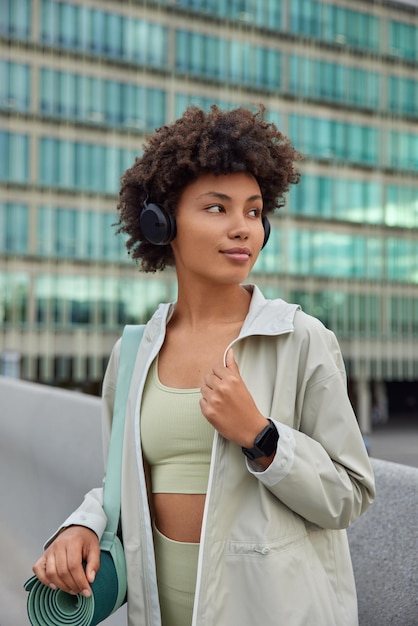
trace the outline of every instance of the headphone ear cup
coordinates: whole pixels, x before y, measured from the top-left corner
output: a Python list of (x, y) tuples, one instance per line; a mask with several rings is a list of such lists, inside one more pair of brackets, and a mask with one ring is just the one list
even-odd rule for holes
[(263, 249), (269, 238), (271, 230), (271, 226), (269, 221), (267, 217), (263, 216), (262, 218), (262, 222), (264, 230), (264, 238), (262, 246)]
[(161, 246), (169, 244), (176, 237), (176, 224), (174, 216), (170, 214), (159, 204), (144, 202), (140, 217), (140, 226), (143, 234), (146, 240), (154, 245)]

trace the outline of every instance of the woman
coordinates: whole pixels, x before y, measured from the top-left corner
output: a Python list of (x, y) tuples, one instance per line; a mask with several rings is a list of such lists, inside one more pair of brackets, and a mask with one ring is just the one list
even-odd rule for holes
[[(345, 528), (359, 516), (374, 499), (372, 470), (346, 391), (344, 366), (336, 339), (319, 321), (281, 300), (266, 301), (256, 286), (243, 285), (269, 235), (266, 215), (283, 204), (283, 194), (300, 179), (294, 163), (300, 158), (287, 139), (261, 116), (241, 108), (227, 113), (214, 106), (208, 114), (192, 106), (173, 124), (160, 128), (147, 142), (143, 154), (121, 179), (119, 230), (128, 234), (128, 249), (145, 271), (155, 271), (174, 264), (178, 285), (177, 303), (160, 305), (148, 324), (139, 350), (126, 413), (121, 518), (128, 573), (129, 625), (198, 626), (302, 625), (353, 626), (357, 623), (356, 595)], [(44, 584), (87, 595), (99, 565), (99, 539), (106, 525), (99, 489), (91, 491), (38, 561), (33, 570)], [(109, 439), (120, 344), (114, 348), (105, 376), (103, 392), (105, 440)]]

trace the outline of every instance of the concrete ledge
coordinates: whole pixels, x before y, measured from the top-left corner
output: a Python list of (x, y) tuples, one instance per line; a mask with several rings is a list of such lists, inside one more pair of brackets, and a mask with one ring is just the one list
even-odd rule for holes
[[(43, 543), (59, 524), (80, 502), (83, 494), (91, 488), (100, 485), (103, 475), (100, 417), (100, 399), (78, 393), (0, 377), (0, 584), (1, 626), (22, 626), (29, 623), (26, 616), (26, 593), (21, 586), (31, 574), (31, 566), (41, 552)], [(377, 498), (374, 504), (348, 531), (358, 591), (360, 626), (418, 626), (418, 576), (417, 559), (418, 537), (418, 469), (372, 458), (377, 483)], [(126, 609), (122, 608), (104, 623), (108, 626), (126, 626)]]
[[(21, 381), (0, 376), (0, 608), (0, 626), (23, 626), (29, 623), (26, 613), (27, 594), (23, 589), (23, 583), (32, 574), (31, 567), (40, 554), (45, 540), (52, 534), (67, 515), (79, 505), (83, 496), (90, 488), (99, 486), (103, 478), (102, 446), (100, 416), (101, 399), (79, 393)], [(126, 626), (126, 612), (124, 607), (103, 623), (107, 626)]]
[(418, 626), (418, 468), (376, 459), (372, 459), (376, 482), (377, 497), (370, 509), (349, 528), (348, 533), (354, 568), (358, 594), (360, 626)]

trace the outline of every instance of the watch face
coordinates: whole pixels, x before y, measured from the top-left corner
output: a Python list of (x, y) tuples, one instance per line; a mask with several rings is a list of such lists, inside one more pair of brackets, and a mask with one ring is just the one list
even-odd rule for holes
[(254, 447), (250, 449), (246, 448), (242, 448), (243, 453), (252, 460), (265, 456), (270, 456), (276, 449), (279, 436), (278, 432), (273, 422), (269, 419), (269, 425), (264, 428), (254, 441)]
[(261, 437), (260, 440), (256, 445), (259, 450), (263, 452), (263, 456), (270, 456), (274, 451), (276, 447), (278, 438), (278, 433), (276, 428), (271, 422), (267, 429)]

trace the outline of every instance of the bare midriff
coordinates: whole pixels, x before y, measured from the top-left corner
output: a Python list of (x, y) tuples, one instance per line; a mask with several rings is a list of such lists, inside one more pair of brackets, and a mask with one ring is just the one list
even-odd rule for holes
[(200, 538), (206, 494), (200, 494), (153, 493), (153, 504), (156, 527), (162, 534), (171, 539), (179, 542), (200, 543)]

